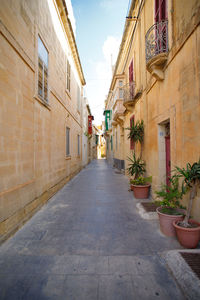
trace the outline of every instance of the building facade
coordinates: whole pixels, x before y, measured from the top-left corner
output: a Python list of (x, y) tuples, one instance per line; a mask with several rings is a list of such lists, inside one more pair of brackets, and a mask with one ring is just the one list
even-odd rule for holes
[(88, 133), (89, 129), (88, 127), (89, 123), (88, 121), (91, 114), (90, 105), (89, 107), (88, 101), (86, 97), (84, 97), (83, 100), (83, 110), (82, 108), (83, 116), (83, 121), (82, 140), (82, 164), (84, 168), (92, 159), (91, 154), (91, 145), (90, 136)]
[(1, 91), (0, 104), (0, 228), (1, 240), (12, 233), (38, 209), (61, 187), (82, 168), (82, 108), (83, 88), (85, 81), (72, 27), (65, 2), (60, 0), (48, 0), (20, 1), (2, 0), (0, 10), (0, 31), (1, 35), (0, 76)]
[[(141, 150), (139, 145), (133, 145), (128, 137), (128, 128), (134, 122), (144, 120), (144, 139), (142, 157), (146, 163), (147, 175), (152, 177), (152, 195), (153, 199), (155, 190), (159, 189), (162, 183), (167, 183), (167, 178), (175, 166), (185, 167), (187, 162), (192, 163), (199, 160), (200, 154), (200, 60), (200, 2), (195, 0), (132, 0), (125, 25), (121, 44), (108, 96), (106, 102), (105, 111), (110, 113), (110, 126), (107, 130), (108, 160), (112, 160), (116, 167), (126, 170), (128, 162), (127, 158), (133, 150), (138, 157)], [(191, 214), (200, 221), (200, 192), (199, 190)]]

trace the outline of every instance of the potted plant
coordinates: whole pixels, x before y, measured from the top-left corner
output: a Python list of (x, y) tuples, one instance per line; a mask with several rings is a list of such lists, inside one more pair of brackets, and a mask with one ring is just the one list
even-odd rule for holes
[(142, 156), (142, 148), (144, 136), (144, 123), (142, 119), (141, 121), (137, 121), (135, 125), (134, 122), (132, 122), (131, 127), (126, 128), (126, 130), (129, 130), (128, 139), (131, 139), (134, 143), (138, 143), (138, 141), (141, 145), (140, 159)]
[(200, 158), (199, 161), (192, 164), (188, 163), (187, 162), (186, 168), (181, 168), (177, 167), (175, 168), (176, 174), (177, 177), (183, 179), (182, 184), (182, 191), (187, 192), (185, 193), (189, 192), (189, 201), (185, 217), (183, 221), (177, 221), (173, 222), (176, 231), (177, 237), (181, 245), (187, 248), (196, 248), (199, 242), (200, 238), (200, 223), (194, 220), (190, 219), (192, 206), (193, 205), (193, 201), (197, 194), (197, 190), (200, 185)]
[[(142, 176), (145, 172), (146, 170), (144, 161), (139, 157), (140, 158), (136, 158), (135, 152), (133, 152), (133, 157), (128, 157), (129, 162), (130, 162), (127, 169), (128, 173), (132, 178), (130, 179), (131, 189), (133, 191), (135, 198), (140, 199), (148, 198), (150, 186), (150, 184), (146, 178)], [(150, 178), (149, 176), (148, 179)]]
[(135, 152), (133, 152), (133, 158), (128, 157), (129, 163), (130, 161), (128, 168), (127, 167), (128, 173), (134, 177), (130, 179), (131, 189), (133, 191), (135, 198), (139, 199), (143, 199), (148, 198), (151, 184), (150, 183), (150, 177), (146, 178), (142, 176), (146, 171), (145, 167), (145, 163), (142, 159), (142, 148), (144, 136), (144, 123), (142, 119), (141, 121), (137, 121), (135, 125), (132, 121), (131, 127), (125, 128), (130, 131), (129, 132), (128, 138), (132, 140), (135, 143), (139, 142), (141, 144), (141, 148), (140, 157), (136, 158)]
[(145, 162), (140, 158), (136, 158), (135, 152), (133, 152), (132, 155), (132, 157), (128, 157), (129, 162), (127, 170), (129, 175), (135, 179), (136, 179), (140, 176), (144, 174), (146, 170), (145, 167)]
[(152, 177), (145, 177), (141, 176), (135, 179), (130, 180), (131, 185), (135, 198), (140, 199), (145, 199), (149, 197), (149, 190), (151, 185), (150, 182), (152, 181)]
[(170, 184), (169, 186), (162, 184), (162, 186), (160, 190), (155, 192), (160, 201), (155, 201), (155, 203), (159, 206), (156, 210), (159, 218), (160, 228), (161, 232), (167, 236), (176, 236), (176, 233), (173, 224), (174, 221), (178, 221), (183, 220), (185, 212), (183, 207), (180, 202), (180, 199), (182, 199), (184, 191), (179, 191), (179, 184), (178, 179), (177, 177), (173, 177), (171, 178), (170, 179)]

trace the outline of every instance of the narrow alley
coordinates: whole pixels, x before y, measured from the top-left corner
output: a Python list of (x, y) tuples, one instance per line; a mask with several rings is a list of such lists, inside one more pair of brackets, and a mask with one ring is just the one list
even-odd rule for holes
[(67, 184), (11, 238), (1, 246), (0, 255), (0, 275), (1, 299), (79, 299), (125, 300), (130, 299), (185, 299), (185, 298), (166, 266), (161, 254), (167, 251), (181, 248), (176, 239), (163, 237), (160, 233), (157, 220), (145, 220), (141, 218), (136, 209), (136, 201), (133, 197), (132, 192), (128, 191), (128, 182), (127, 178), (108, 165), (106, 160), (96, 160), (91, 163)]
[(200, 300), (200, 84), (200, 0), (101, 0), (91, 1), (69, 0), (1, 0), (0, 11), (0, 240), (0, 300)]

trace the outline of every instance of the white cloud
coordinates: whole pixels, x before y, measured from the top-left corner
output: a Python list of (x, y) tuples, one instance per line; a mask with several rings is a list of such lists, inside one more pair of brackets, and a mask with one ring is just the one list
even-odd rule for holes
[(113, 36), (108, 36), (105, 42), (104, 41), (103, 49), (103, 53), (106, 60), (108, 62), (110, 61), (111, 63), (111, 54), (112, 56), (112, 61), (114, 64), (117, 58), (120, 43), (120, 39)]
[(94, 75), (96, 80), (87, 80), (87, 93), (90, 104), (91, 110), (94, 115), (96, 124), (100, 124), (103, 118), (102, 114), (107, 93), (108, 93), (112, 77), (111, 60), (112, 55), (112, 64), (115, 64), (117, 57), (120, 43), (120, 39), (116, 37), (112, 36), (108, 36), (104, 42), (102, 47), (103, 59), (97, 62), (92, 62), (94, 69), (95, 74)]
[(100, 7), (101, 7), (106, 10), (106, 11), (110, 13), (111, 12), (113, 12), (113, 10), (118, 9), (118, 10), (122, 8), (123, 10), (124, 6), (123, 0), (102, 0), (100, 3)]

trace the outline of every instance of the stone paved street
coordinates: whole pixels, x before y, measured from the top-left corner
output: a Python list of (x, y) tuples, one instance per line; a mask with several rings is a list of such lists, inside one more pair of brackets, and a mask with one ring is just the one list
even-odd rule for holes
[(61, 190), (29, 221), (11, 238), (0, 247), (0, 299), (39, 299), (77, 299), (98, 300), (159, 299), (185, 299), (185, 298), (165, 264), (162, 253), (171, 250), (181, 248), (175, 238), (167, 238), (160, 234), (157, 220), (145, 220), (140, 217), (136, 208), (136, 201), (129, 190), (128, 179), (107, 164), (106, 160), (94, 161), (84, 169)]

